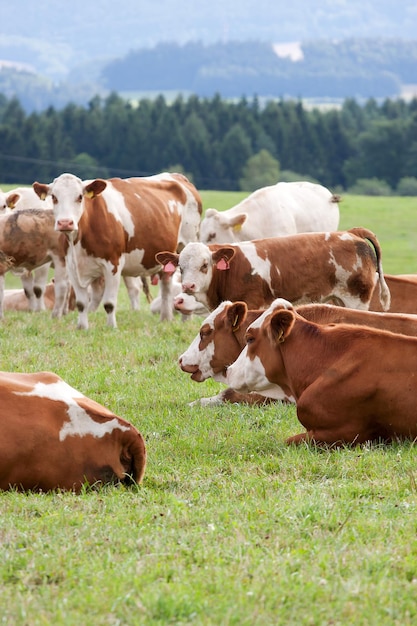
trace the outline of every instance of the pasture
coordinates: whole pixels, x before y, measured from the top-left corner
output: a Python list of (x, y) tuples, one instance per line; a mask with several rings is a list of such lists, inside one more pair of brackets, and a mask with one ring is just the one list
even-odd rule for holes
[[(7, 313), (0, 325), (3, 370), (18, 371), (52, 370), (76, 388), (134, 424), (146, 438), (149, 464), (141, 487), (86, 489), (79, 497), (69, 493), (36, 494), (0, 493), (0, 623), (12, 626), (64, 625), (69, 626), (198, 624), (204, 626), (329, 625), (411, 625), (417, 620), (417, 521), (417, 465), (414, 444), (374, 445), (323, 452), (310, 447), (287, 448), (284, 438), (302, 431), (292, 406), (249, 407), (234, 405), (204, 408), (187, 406), (189, 401), (216, 394), (222, 386), (212, 381), (196, 384), (178, 368), (177, 359), (197, 333), (201, 318), (162, 324), (143, 301), (140, 313), (130, 312), (125, 287), (121, 285), (117, 330), (106, 328), (103, 310), (90, 315), (90, 331), (75, 331), (77, 313), (53, 321), (48, 313)], [(386, 273), (417, 273), (416, 198), (371, 198), (347, 196), (341, 204), (341, 229), (364, 225), (376, 233), (381, 243)], [(247, 195), (202, 191), (204, 207), (227, 208)]]

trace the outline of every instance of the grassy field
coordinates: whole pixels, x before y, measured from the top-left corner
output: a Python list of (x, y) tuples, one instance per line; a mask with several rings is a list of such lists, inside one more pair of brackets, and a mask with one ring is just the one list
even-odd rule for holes
[[(144, 302), (140, 313), (130, 312), (125, 287), (121, 286), (117, 331), (106, 328), (103, 310), (90, 315), (90, 331), (76, 331), (76, 312), (56, 321), (47, 314), (8, 313), (0, 326), (3, 371), (53, 370), (67, 382), (135, 424), (146, 438), (149, 462), (142, 486), (133, 489), (110, 487), (76, 496), (70, 493), (34, 494), (0, 493), (0, 623), (15, 626), (62, 625), (66, 626), (195, 624), (205, 626), (333, 625), (412, 625), (417, 621), (417, 484), (416, 453), (412, 443), (390, 446), (372, 445), (329, 452), (306, 447), (286, 448), (284, 438), (301, 431), (293, 406), (246, 407), (234, 405), (205, 408), (187, 406), (190, 401), (217, 393), (222, 386), (211, 381), (198, 385), (179, 369), (176, 361), (198, 331), (201, 319), (161, 324)], [(375, 231), (381, 242), (386, 273), (417, 273), (415, 220), (417, 199), (346, 197), (341, 205), (341, 227), (366, 226)], [(227, 208), (246, 195), (203, 192), (205, 207)]]

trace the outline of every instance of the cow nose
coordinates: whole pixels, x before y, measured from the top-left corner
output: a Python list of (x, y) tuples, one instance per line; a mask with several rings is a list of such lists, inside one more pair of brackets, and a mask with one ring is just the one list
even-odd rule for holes
[(183, 283), (182, 286), (182, 291), (188, 294), (193, 294), (195, 291), (196, 287), (195, 283)]
[(57, 220), (56, 225), (56, 230), (61, 231), (73, 231), (74, 229), (74, 222), (72, 219), (66, 218), (68, 219), (61, 219)]

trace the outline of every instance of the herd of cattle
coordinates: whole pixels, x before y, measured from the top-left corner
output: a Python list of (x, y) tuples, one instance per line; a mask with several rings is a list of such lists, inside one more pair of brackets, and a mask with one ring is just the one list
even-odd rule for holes
[[(120, 281), (124, 280), (133, 309), (137, 308), (142, 288), (151, 301), (148, 280), (159, 282), (159, 293), (149, 306), (168, 322), (177, 310), (185, 318), (194, 313), (205, 317), (197, 337), (179, 358), (180, 368), (198, 382), (211, 378), (228, 385), (219, 395), (198, 401), (203, 405), (237, 402), (255, 404), (280, 401), (295, 403), (298, 418), (306, 431), (287, 440), (291, 443), (309, 442), (336, 445), (417, 437), (417, 383), (417, 275), (388, 276), (383, 272), (381, 247), (374, 233), (362, 227), (340, 232), (338, 198), (323, 186), (307, 182), (283, 183), (259, 189), (228, 211), (206, 210), (204, 217), (200, 193), (184, 175), (171, 173), (139, 178), (84, 181), (66, 172), (49, 184), (34, 182), (31, 188), (18, 188), (6, 194), (0, 191), (0, 317), (8, 308), (49, 309), (56, 318), (75, 308), (78, 312), (77, 329), (88, 329), (88, 313), (103, 305), (109, 327), (117, 327), (116, 310)], [(0, 394), (7, 419), (2, 420), (0, 488), (48, 490), (56, 488), (80, 491), (83, 485), (122, 481), (140, 483), (145, 472), (146, 450), (142, 435), (129, 423), (78, 392), (53, 373), (0, 373)], [(5, 291), (5, 274), (10, 271), (20, 275), (24, 290)], [(54, 272), (54, 283), (48, 283), (51, 266)]]

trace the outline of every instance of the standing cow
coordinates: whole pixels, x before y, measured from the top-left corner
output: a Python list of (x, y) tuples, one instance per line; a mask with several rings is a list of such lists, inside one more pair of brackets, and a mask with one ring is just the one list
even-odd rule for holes
[(173, 252), (182, 248), (189, 242), (198, 239), (202, 208), (201, 198), (194, 186), (181, 174), (161, 174), (153, 177), (84, 181), (68, 172), (57, 177), (50, 185), (34, 183), (33, 187), (41, 198), (51, 196), (54, 204), (55, 229), (67, 236), (66, 262), (70, 279), (75, 291), (78, 311), (78, 329), (88, 329), (89, 285), (100, 276), (104, 276), (103, 306), (107, 314), (107, 325), (116, 327), (116, 306), (121, 276), (149, 276), (159, 273), (161, 281), (161, 320), (169, 320), (173, 318), (171, 283), (171, 273), (162, 271), (160, 265), (155, 259), (156, 252), (167, 249)]
[(225, 211), (220, 212), (212, 208), (207, 209), (200, 228), (200, 241), (207, 244), (212, 243), (237, 243), (243, 241), (270, 237), (283, 236), (306, 232), (334, 231), (338, 229), (340, 217), (338, 203), (340, 197), (333, 195), (326, 187), (306, 181), (297, 182), (282, 182), (259, 189), (254, 192), (237, 205)]
[(377, 282), (380, 288), (380, 300), (385, 311), (389, 306), (389, 292), (383, 276), (380, 245), (375, 235), (367, 229), (357, 228), (351, 230), (329, 233), (311, 233), (255, 240), (226, 246), (219, 244), (206, 245), (200, 242), (189, 243), (179, 255), (168, 252), (159, 253), (156, 257), (159, 262), (172, 272), (178, 265), (182, 275), (182, 287), (184, 292), (192, 295), (209, 309), (214, 310), (223, 300), (244, 301), (251, 309), (266, 308), (276, 297), (284, 297), (295, 304), (329, 301), (352, 308), (367, 309)]
[[(54, 263), (55, 276), (54, 280), (55, 294), (55, 303), (52, 313), (52, 317), (59, 317), (66, 312), (66, 307), (69, 289), (68, 278), (65, 263), (65, 257), (64, 238), (54, 228), (54, 217), (52, 209), (23, 209), (0, 215), (0, 249), (12, 262), (7, 267), (4, 263), (0, 268), (0, 317), (3, 317), (4, 279), (5, 273), (10, 270), (14, 273), (20, 273), (26, 294), (30, 291), (25, 281), (33, 286), (33, 279), (31, 272), (39, 267), (43, 274), (47, 273), (50, 261)], [(39, 290), (36, 294), (36, 298), (43, 301), (43, 294), (47, 283), (43, 279), (38, 286)]]

